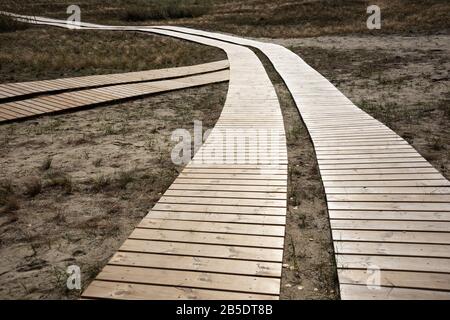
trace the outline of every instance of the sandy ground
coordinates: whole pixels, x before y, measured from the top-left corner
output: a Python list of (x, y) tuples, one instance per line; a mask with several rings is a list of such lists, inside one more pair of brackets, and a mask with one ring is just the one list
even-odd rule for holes
[(282, 80), (262, 53), (255, 51), (262, 61), (276, 89), (282, 110), (288, 147), (288, 204), (280, 299), (339, 299), (336, 269), (330, 229), (324, 192), (313, 147), (306, 129), (300, 118), (295, 104)]
[(0, 232), (2, 236), (0, 242), (0, 299), (54, 299), (77, 298), (81, 292), (66, 290), (66, 268), (70, 265), (81, 266), (83, 286), (89, 283), (143, 217), (177, 176), (181, 168), (172, 164), (170, 153), (175, 143), (170, 140), (171, 132), (178, 128), (193, 130), (193, 120), (202, 120), (204, 129), (212, 128), (221, 111), (228, 86), (224, 83), (153, 96), (148, 98), (120, 104), (10, 124), (0, 125)]

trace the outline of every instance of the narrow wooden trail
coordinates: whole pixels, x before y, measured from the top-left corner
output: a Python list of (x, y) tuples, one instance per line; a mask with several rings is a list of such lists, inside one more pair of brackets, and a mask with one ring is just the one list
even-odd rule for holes
[[(271, 93), (258, 82), (252, 82), (248, 75), (258, 73), (261, 64), (249, 64), (244, 55), (235, 53), (247, 46), (259, 49), (266, 55), (285, 82), (307, 127), (314, 145), (327, 199), (342, 299), (450, 299), (450, 183), (403, 139), (390, 129), (357, 107), (327, 80), (295, 54), (282, 46), (220, 34), (179, 27), (140, 28), (136, 27), (103, 27), (86, 23), (87, 28), (152, 32), (212, 45), (220, 43), (220, 47), (234, 46), (227, 50), (231, 68), (229, 100), (236, 103), (226, 105), (224, 112), (226, 122), (219, 121), (216, 129), (233, 127), (239, 120), (249, 128), (259, 127), (259, 123), (281, 129), (279, 110)], [(286, 210), (277, 206), (277, 191), (285, 194), (285, 166), (268, 167), (264, 162), (272, 158), (246, 165), (216, 165), (206, 148), (214, 149), (215, 141), (209, 139), (155, 208), (158, 216), (183, 220), (186, 215), (190, 222), (182, 227), (165, 221), (149, 222), (157, 230), (186, 231), (211, 232), (221, 225), (216, 224), (223, 219), (222, 210), (225, 205), (230, 218), (248, 226), (256, 216), (267, 223), (263, 228), (255, 226), (245, 230), (276, 238), (282, 229), (276, 229)], [(233, 192), (255, 192), (263, 190), (271, 195), (254, 195), (249, 199), (241, 195), (238, 202), (229, 197), (228, 188)], [(245, 91), (234, 83), (240, 76), (239, 67), (247, 67), (242, 86), (248, 85)], [(277, 158), (281, 165), (286, 163), (284, 143)], [(253, 170), (264, 172), (264, 181), (248, 173)], [(258, 108), (261, 104), (267, 104), (269, 112), (259, 119), (262, 109)], [(242, 210), (240, 205), (249, 206), (264, 203), (264, 206)], [(247, 92), (259, 89), (259, 101)], [(62, 26), (60, 22), (49, 18), (45, 23)], [(195, 292), (191, 297), (198, 298), (212, 297)], [(143, 286), (133, 288), (144, 296)], [(206, 214), (217, 222), (204, 221)], [(137, 297), (136, 292), (125, 291), (132, 297)], [(174, 194), (190, 195), (179, 199)], [(187, 298), (185, 290), (178, 297)], [(205, 167), (201, 157), (209, 161)], [(192, 223), (196, 219), (208, 223)], [(238, 159), (245, 158), (238, 152)], [(236, 169), (240, 178), (236, 180)], [(130, 288), (122, 284), (121, 289)], [(254, 202), (257, 198), (263, 202)]]
[[(108, 86), (104, 86), (99, 88), (79, 90), (54, 94), (45, 94), (37, 97), (25, 99), (20, 99), (21, 96), (16, 96), (13, 101), (0, 103), (0, 123), (6, 121), (10, 121), (47, 114), (71, 110), (78, 108), (89, 107), (95, 106), (100, 104), (120, 102), (127, 99), (141, 97), (152, 94), (188, 88), (227, 81), (229, 78), (229, 70), (216, 71), (166, 80)], [(43, 88), (43, 86), (38, 84), (39, 88)]]
[(190, 66), (133, 72), (113, 74), (95, 75), (47, 80), (0, 84), (0, 101), (5, 100), (19, 99), (45, 93), (45, 94), (54, 93), (77, 89), (95, 88), (120, 84), (127, 84), (160, 80), (165, 80), (187, 76), (223, 70), (228, 68), (228, 64), (227, 60), (213, 62)]
[[(261, 62), (250, 49), (220, 41), (163, 30), (154, 30), (159, 34), (178, 38), (220, 48), (226, 52), (230, 66), (229, 77), (229, 88), (222, 114), (205, 142), (176, 180), (83, 293), (83, 298), (161, 299), (277, 299), (279, 295), (285, 228), (287, 178), (287, 153), (283, 120), (276, 92)], [(51, 21), (52, 25), (58, 26), (62, 25)]]
[(408, 143), (389, 128), (357, 107), (326, 79), (291, 51), (279, 45), (249, 40), (231, 36), (179, 27), (160, 27), (163, 29), (198, 35), (256, 48), (266, 55), (289, 89), (313, 142), (326, 194), (342, 299), (450, 299), (450, 182), (434, 168)]

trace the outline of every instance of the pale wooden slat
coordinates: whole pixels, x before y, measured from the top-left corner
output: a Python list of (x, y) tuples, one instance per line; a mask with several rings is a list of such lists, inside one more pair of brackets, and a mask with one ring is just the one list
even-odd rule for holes
[(404, 231), (364, 230), (351, 230), (353, 229), (343, 230), (336, 229), (332, 231), (333, 239), (341, 241), (363, 241), (386, 242), (413, 243), (425, 243), (446, 244), (450, 244), (450, 233), (436, 232), (430, 232), (428, 231), (424, 232)]
[(424, 244), (384, 243), (379, 242), (375, 243), (369, 242), (356, 242), (334, 241), (335, 254), (353, 254), (376, 255), (410, 256), (437, 257), (450, 258), (450, 245), (432, 244)]
[(194, 272), (171, 270), (130, 267), (113, 266), (107, 265), (95, 279), (102, 280), (128, 282), (146, 284), (158, 284), (169, 285), (177, 287), (187, 287), (209, 289), (214, 289), (246, 292), (251, 293), (279, 295), (280, 280), (275, 278), (267, 278), (237, 275), (219, 274), (212, 273)]
[(347, 300), (386, 300), (390, 299), (395, 300), (414, 300), (412, 299), (421, 300), (446, 300), (450, 299), (450, 292), (430, 290), (424, 290), (400, 288), (382, 287), (377, 290), (370, 289), (366, 286), (360, 285), (341, 284), (340, 287), (341, 298)]
[(107, 264), (114, 265), (129, 266), (164, 269), (172, 269), (232, 274), (274, 277), (279, 277), (281, 273), (282, 264), (277, 262), (254, 261), (231, 259), (226, 259), (206, 257), (173, 255), (146, 253), (117, 251)]
[(266, 295), (225, 291), (199, 289), (193, 288), (187, 288), (172, 286), (145, 285), (141, 284), (105, 281), (94, 280), (83, 293), (83, 297), (88, 298), (120, 299), (135, 300), (167, 300), (171, 299), (194, 300), (202, 300), (206, 299), (219, 300), (245, 300), (249, 299), (266, 300), (277, 299), (277, 295)]
[(144, 218), (138, 226), (138, 227), (143, 228), (160, 229), (193, 231), (214, 232), (222, 233), (221, 232), (240, 234), (266, 235), (273, 236), (284, 236), (284, 227), (271, 225), (261, 225), (256, 228), (253, 224), (233, 223), (200, 222), (198, 221), (193, 222), (189, 221), (180, 221), (156, 219)]
[[(379, 279), (379, 285), (389, 287), (398, 287), (420, 289), (426, 289), (450, 291), (450, 274), (436, 273), (410, 272), (381, 270), (377, 276), (377, 282)], [(369, 285), (373, 284), (374, 275), (370, 269), (370, 271), (364, 270), (344, 270), (340, 269), (338, 272), (339, 282), (345, 284), (350, 284)]]
[(447, 258), (414, 257), (392, 256), (359, 255), (338, 254), (336, 258), (337, 267), (344, 269), (358, 269), (377, 268), (389, 270), (418, 271), (431, 272), (450, 273), (450, 265)]
[(186, 231), (164, 230), (145, 229), (137, 228), (130, 234), (129, 239), (148, 240), (157, 240), (162, 241), (196, 243), (233, 245), (238, 246), (245, 246), (267, 248), (275, 248), (282, 249), (284, 243), (283, 238), (279, 237), (245, 235), (241, 235), (222, 233), (210, 233)]
[(216, 213), (194, 212), (179, 211), (179, 212), (164, 211), (160, 211), (152, 210), (146, 217), (154, 219), (179, 220), (201, 221), (216, 222), (245, 223), (253, 224), (276, 225), (285, 225), (287, 219), (283, 216), (267, 215), (254, 215), (238, 214)]

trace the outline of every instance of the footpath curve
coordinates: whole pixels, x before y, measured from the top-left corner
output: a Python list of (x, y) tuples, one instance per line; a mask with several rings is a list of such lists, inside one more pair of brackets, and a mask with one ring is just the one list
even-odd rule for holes
[[(179, 27), (162, 26), (147, 28), (125, 27), (105, 27), (109, 29), (142, 31), (181, 37), (203, 37), (202, 41), (219, 40), (232, 44), (257, 48), (266, 55), (282, 78), (290, 91), (313, 142), (327, 199), (342, 299), (450, 299), (450, 182), (434, 168), (412, 147), (393, 131), (357, 107), (326, 79), (295, 54), (282, 46), (226, 35)], [(86, 25), (98, 29), (98, 25)]]
[[(83, 298), (162, 299), (274, 299), (279, 298), (285, 227), (287, 176), (287, 153), (283, 119), (275, 90), (261, 62), (250, 49), (237, 45), (193, 35), (164, 30), (150, 30), (131, 27), (102, 27), (90, 24), (81, 24), (90, 29), (152, 32), (220, 48), (227, 53), (230, 68), (228, 92), (221, 116), (205, 142), (168, 190), (133, 232), (95, 279), (83, 293)], [(32, 23), (66, 27), (65, 22), (53, 19), (33, 18)]]

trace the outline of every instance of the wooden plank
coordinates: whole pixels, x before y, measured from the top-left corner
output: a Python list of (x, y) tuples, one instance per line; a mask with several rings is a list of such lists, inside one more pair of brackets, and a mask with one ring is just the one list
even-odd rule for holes
[(144, 218), (138, 226), (139, 228), (160, 229), (193, 231), (238, 234), (249, 234), (266, 236), (277, 236), (284, 237), (284, 227), (271, 225), (261, 225), (256, 228), (253, 224), (229, 223), (203, 222), (199, 222), (167, 220)]
[(129, 239), (150, 240), (154, 240), (176, 242), (196, 243), (213, 244), (218, 244), (238, 246), (258, 247), (265, 248), (273, 248), (282, 249), (284, 243), (283, 238), (279, 237), (245, 235), (241, 235), (222, 233), (212, 233), (187, 231), (169, 230), (161, 230), (136, 228), (129, 237)]
[(428, 231), (424, 232), (402, 231), (404, 230), (396, 231), (387, 230), (389, 231), (367, 230), (353, 230), (351, 229), (343, 230), (336, 229), (331, 231), (334, 241), (362, 241), (385, 242), (414, 243), (419, 243), (450, 244), (450, 233), (436, 232), (430, 232)]
[[(450, 291), (450, 274), (436, 273), (410, 272), (381, 270), (377, 276), (379, 275), (378, 284), (385, 287), (424, 289)], [(369, 285), (373, 283), (374, 277), (372, 272), (365, 270), (350, 270), (340, 269), (338, 272), (339, 282), (342, 284), (350, 284)]]
[(153, 208), (153, 210), (164, 211), (183, 211), (206, 213), (221, 213), (244, 214), (265, 215), (269, 215), (284, 216), (287, 208), (269, 207), (243, 206), (231, 206), (209, 205), (187, 204), (179, 204), (157, 203)]
[(348, 170), (341, 169), (337, 170), (325, 169), (321, 168), (321, 176), (345, 175), (357, 175), (361, 174), (365, 175), (370, 174), (394, 174), (427, 173), (438, 173), (438, 171), (432, 167), (417, 168), (413, 168), (409, 167), (410, 168), (404, 168), (368, 169), (346, 169)]
[(115, 266), (107, 265), (97, 277), (96, 279), (101, 280), (127, 282), (143, 284), (153, 284), (168, 285), (178, 287), (213, 289), (254, 293), (279, 295), (280, 280), (273, 278), (267, 278), (247, 276), (210, 273), (157, 269), (130, 267)]
[(450, 212), (426, 211), (387, 211), (389, 210), (381, 211), (355, 210), (329, 210), (329, 215), (330, 219), (358, 220), (404, 220), (411, 221), (415, 220), (424, 221), (450, 221)]
[(193, 204), (216, 205), (241, 206), (273, 207), (286, 207), (286, 200), (274, 200), (256, 199), (234, 198), (221, 198), (205, 197), (183, 196), (167, 196), (165, 195), (160, 198), (159, 203), (184, 204)]
[(446, 292), (433, 290), (424, 290), (400, 288), (382, 287), (377, 290), (372, 290), (366, 286), (359, 285), (341, 284), (340, 289), (341, 298), (345, 300), (386, 300), (390, 299), (395, 300), (414, 300), (412, 299), (421, 300), (450, 300), (450, 292)]
[(254, 299), (259, 300), (266, 300), (277, 299), (277, 295), (265, 295), (249, 293), (245, 293), (226, 291), (210, 290), (191, 288), (187, 289), (182, 287), (172, 286), (147, 285), (131, 283), (104, 281), (94, 280), (83, 293), (83, 297), (88, 298), (118, 299), (135, 300), (168, 300), (172, 299), (191, 300), (204, 300), (208, 299), (217, 300), (250, 300)]
[(419, 162), (425, 162), (424, 158), (420, 156), (415, 156), (417, 157), (407, 158), (402, 157), (398, 158), (378, 158), (356, 159), (318, 159), (319, 166), (323, 165), (327, 165), (358, 164), (384, 164), (407, 163), (413, 163), (415, 164)]
[(184, 190), (215, 191), (240, 192), (265, 193), (273, 194), (276, 193), (284, 194), (287, 192), (286, 187), (280, 186), (264, 186), (250, 185), (252, 186), (244, 185), (225, 185), (203, 184), (182, 184), (174, 183), (170, 186), (169, 190)]
[(424, 211), (445, 211), (450, 212), (450, 203), (437, 202), (437, 203), (430, 202), (424, 203), (426, 202), (349, 202), (351, 201), (342, 202), (328, 201), (328, 208), (334, 210), (401, 210)]
[(208, 191), (204, 190), (200, 191), (182, 190), (176, 190), (168, 189), (164, 195), (174, 197), (174, 196), (183, 197), (196, 197), (219, 198), (226, 198), (249, 199), (270, 199), (281, 200), (286, 203), (286, 193), (272, 193), (254, 192), (232, 191)]
[(381, 220), (330, 220), (331, 228), (334, 229), (345, 229), (368, 230), (386, 230), (409, 231), (419, 231), (442, 232), (450, 232), (450, 223), (443, 221), (403, 221)]
[(271, 262), (230, 259), (212, 258), (185, 256), (146, 253), (126, 252), (118, 251), (114, 255), (107, 264), (115, 265), (165, 269), (171, 269), (210, 272), (258, 276), (277, 277), (281, 276), (281, 263)]
[(338, 194), (415, 194), (419, 195), (423, 194), (430, 195), (438, 195), (443, 194), (450, 195), (450, 187), (327, 187), (326, 190), (327, 195)]
[(333, 202), (337, 201), (342, 202), (403, 202), (407, 202), (412, 203), (417, 202), (421, 203), (426, 202), (450, 203), (450, 195), (438, 194), (416, 194), (412, 195), (404, 194), (328, 194), (327, 197), (328, 201)]
[(220, 222), (243, 223), (256, 224), (285, 225), (287, 219), (283, 216), (267, 215), (259, 215), (255, 214), (251, 215), (241, 214), (205, 213), (199, 212), (187, 212), (179, 211), (181, 212), (160, 211), (152, 210), (147, 216), (148, 218), (157, 219), (176, 220), (199, 221)]
[(367, 255), (349, 255), (337, 254), (336, 259), (337, 267), (344, 269), (367, 269), (376, 268), (390, 270), (415, 271), (427, 272), (450, 273), (450, 264), (448, 259), (444, 258), (416, 257), (383, 256)]
[[(147, 253), (154, 253), (180, 255), (203, 257), (210, 257), (231, 259), (250, 260), (258, 261), (281, 262), (282, 260), (282, 250), (278, 249), (259, 248), (221, 245), (199, 244), (192, 245), (191, 243), (173, 242), (166, 241), (138, 240), (129, 238), (124, 243), (119, 250), (124, 251)], [(212, 234), (211, 238), (215, 237)]]
[(371, 242), (358, 242), (336, 241), (334, 243), (335, 254), (352, 254), (375, 255), (398, 256), (434, 257), (441, 258), (450, 258), (450, 245), (436, 244), (417, 244), (393, 243)]
[(405, 180), (375, 181), (369, 181), (365, 180), (355, 181), (323, 181), (324, 186), (325, 188), (332, 187), (420, 187), (424, 186), (431, 187), (445, 187), (450, 186), (450, 181), (443, 179), (436, 179), (434, 180)]
[(221, 185), (219, 186), (226, 185), (235, 185), (268, 186), (287, 187), (287, 181), (283, 180), (266, 180), (234, 179), (208, 179), (186, 178), (177, 178), (174, 183), (179, 184), (199, 184), (206, 185), (204, 184)]

